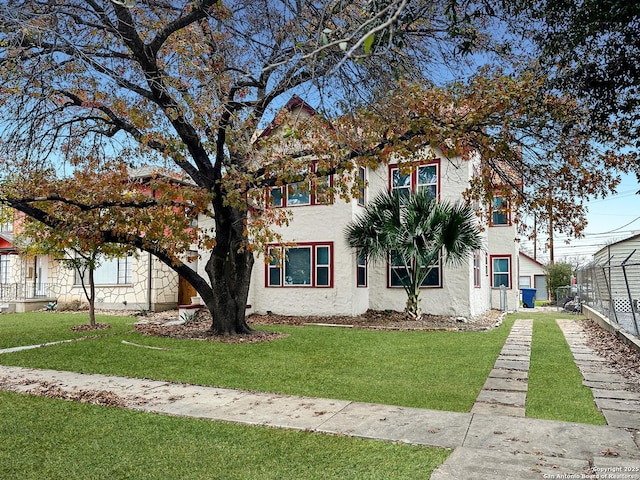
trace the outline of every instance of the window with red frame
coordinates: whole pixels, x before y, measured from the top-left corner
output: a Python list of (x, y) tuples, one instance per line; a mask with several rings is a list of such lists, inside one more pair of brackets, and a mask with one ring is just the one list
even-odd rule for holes
[(498, 288), (503, 285), (507, 288), (511, 288), (511, 256), (491, 256), (492, 276), (492, 288)]
[(325, 288), (332, 287), (333, 257), (333, 243), (300, 244), (292, 247), (277, 245), (271, 246), (268, 250), (270, 261), (267, 266), (266, 283), (267, 287), (312, 287)]
[(406, 198), (413, 192), (425, 189), (429, 192), (434, 199), (437, 199), (439, 194), (439, 162), (435, 162), (427, 164), (421, 165), (413, 167), (408, 171), (397, 166), (389, 166), (390, 180), (390, 191), (399, 191), (401, 196)]
[(315, 174), (311, 179), (278, 187), (273, 187), (269, 189), (268, 194), (269, 205), (273, 207), (288, 207), (331, 204), (333, 200), (331, 189), (333, 179), (331, 175), (320, 175), (317, 160), (311, 163), (312, 172)]
[(508, 199), (498, 196), (494, 196), (491, 206), (491, 225), (510, 225), (511, 221), (510, 208)]

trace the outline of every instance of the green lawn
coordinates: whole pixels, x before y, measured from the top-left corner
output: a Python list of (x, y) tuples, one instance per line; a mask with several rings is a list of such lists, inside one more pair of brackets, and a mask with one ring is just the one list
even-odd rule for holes
[[(461, 332), (377, 331), (315, 327), (269, 327), (290, 335), (286, 338), (259, 344), (226, 344), (142, 336), (132, 330), (132, 317), (103, 317), (98, 320), (114, 327), (95, 338), (0, 356), (0, 364), (122, 375), (272, 392), (457, 411), (469, 411), (497, 357), (516, 318), (535, 318), (526, 414), (531, 417), (599, 424), (605, 423), (594, 405), (590, 390), (583, 386), (566, 341), (554, 320), (568, 315), (525, 312), (508, 316), (501, 327), (489, 332)], [(9, 432), (0, 443), (0, 478), (150, 478), (426, 478), (450, 454), (446, 450), (266, 428), (170, 417), (35, 397), (0, 391), (0, 431)], [(75, 314), (36, 313), (0, 315), (0, 344), (3, 348), (85, 336), (71, 332), (70, 327), (87, 321)], [(123, 341), (165, 348), (155, 350), (126, 345)]]
[(531, 356), (526, 407), (526, 415), (530, 417), (602, 425), (606, 423), (604, 417), (596, 408), (591, 390), (582, 384), (581, 374), (574, 362), (572, 354), (562, 332), (555, 321), (559, 318), (567, 318), (577, 321), (582, 317), (554, 312), (547, 314), (519, 314), (516, 318), (534, 318)]
[[(271, 342), (254, 344), (228, 344), (141, 336), (137, 333), (125, 332), (105, 337), (3, 355), (0, 359), (1, 364), (119, 375), (271, 392), (465, 412), (470, 410), (501, 349), (512, 322), (508, 321), (501, 327), (489, 332), (459, 332), (379, 331), (318, 327), (272, 327), (279, 331), (288, 333), (289, 337)], [(123, 340), (140, 344), (166, 348), (166, 350), (154, 350), (123, 344)], [(23, 327), (26, 333), (31, 322), (25, 322)], [(0, 322), (0, 338), (5, 324)]]
[(133, 330), (133, 324), (137, 320), (133, 317), (120, 317), (105, 315), (96, 315), (96, 322), (109, 324), (113, 327), (108, 330), (93, 332), (71, 332), (71, 327), (88, 323), (88, 313), (75, 313), (29, 312), (31, 313), (9, 314), (0, 315), (0, 349), (18, 346), (33, 345), (49, 342), (78, 338), (88, 335), (97, 334), (110, 334)]
[(373, 479), (387, 478), (408, 479), (428, 478), (433, 470), (444, 461), (449, 454), (447, 450), (310, 433), (157, 415), (30, 396), (0, 391), (0, 430), (3, 434), (0, 444), (0, 478), (7, 479), (159, 479)]

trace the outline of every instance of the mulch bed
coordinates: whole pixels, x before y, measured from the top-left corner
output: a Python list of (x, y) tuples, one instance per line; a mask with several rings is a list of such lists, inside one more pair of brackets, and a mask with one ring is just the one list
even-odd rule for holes
[(640, 352), (619, 339), (612, 333), (602, 328), (596, 323), (590, 320), (581, 322), (584, 331), (587, 337), (587, 345), (594, 349), (598, 354), (606, 358), (610, 366), (623, 376), (628, 379), (634, 390), (640, 392)]
[(211, 315), (204, 309), (197, 312), (194, 318), (183, 325), (165, 325), (166, 322), (178, 318), (175, 311), (147, 315), (141, 318), (135, 327), (137, 331), (145, 335), (150, 335), (186, 339), (197, 339), (214, 342), (235, 343), (255, 343), (269, 341), (287, 337), (287, 334), (260, 330), (259, 326), (270, 325), (286, 325), (299, 326), (316, 324), (345, 326), (356, 328), (393, 330), (425, 330), (470, 331), (488, 330), (494, 328), (500, 319), (500, 311), (490, 311), (473, 319), (426, 315), (419, 321), (407, 320), (403, 312), (377, 311), (369, 311), (359, 316), (287, 316), (270, 314), (266, 315), (252, 315), (246, 320), (256, 333), (249, 335), (240, 335), (223, 337), (213, 336), (210, 330), (211, 322)]

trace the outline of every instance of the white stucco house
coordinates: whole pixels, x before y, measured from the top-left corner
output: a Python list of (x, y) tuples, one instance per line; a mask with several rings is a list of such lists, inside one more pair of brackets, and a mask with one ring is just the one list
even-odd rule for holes
[[(275, 227), (282, 240), (272, 244), (256, 258), (248, 301), (248, 313), (294, 315), (360, 315), (369, 309), (403, 311), (406, 304), (406, 294), (400, 284), (393, 259), (377, 264), (367, 264), (347, 245), (344, 232), (346, 224), (361, 214), (368, 201), (379, 192), (390, 189), (413, 191), (419, 188), (431, 189), (436, 198), (453, 202), (461, 200), (463, 193), (478, 170), (478, 162), (446, 157), (437, 151), (425, 150), (423, 160), (418, 160), (410, 172), (401, 171), (397, 164), (381, 165), (377, 168), (358, 167), (358, 175), (367, 184), (357, 197), (349, 201), (325, 194), (322, 186), (333, 185), (334, 178), (330, 175), (307, 185), (292, 185), (270, 188), (266, 195), (269, 208), (287, 208), (291, 213), (291, 220), (286, 227)], [(421, 310), (426, 314), (472, 317), (490, 309), (517, 310), (519, 306), (519, 245), (516, 241), (516, 229), (508, 209), (497, 209), (502, 200), (497, 196), (492, 205), (480, 207), (479, 224), (482, 228), (485, 248), (477, 252), (461, 267), (451, 267), (438, 264), (429, 275), (421, 292)], [(290, 110), (290, 122), (313, 114), (312, 109), (302, 101), (294, 98), (285, 108)], [(280, 117), (280, 124), (268, 128), (269, 135), (277, 135), (292, 128)], [(207, 252), (201, 252), (203, 266), (207, 259)], [(315, 161), (310, 159), (308, 168), (315, 169)]]

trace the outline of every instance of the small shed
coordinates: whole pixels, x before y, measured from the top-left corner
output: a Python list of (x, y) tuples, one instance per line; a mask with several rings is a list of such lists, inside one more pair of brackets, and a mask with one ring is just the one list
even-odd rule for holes
[(547, 284), (547, 278), (544, 265), (523, 252), (519, 252), (519, 288), (535, 288), (537, 292), (535, 296), (536, 300), (548, 300), (549, 298)]

